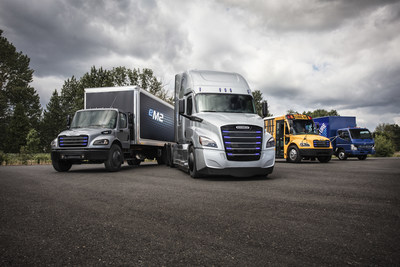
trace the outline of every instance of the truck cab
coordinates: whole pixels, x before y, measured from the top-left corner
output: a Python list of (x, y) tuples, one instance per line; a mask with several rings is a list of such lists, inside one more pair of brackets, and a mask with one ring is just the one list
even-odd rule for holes
[(348, 157), (356, 157), (361, 160), (365, 160), (368, 154), (374, 154), (374, 141), (372, 135), (369, 130), (365, 128), (352, 127), (350, 128), (342, 128), (337, 130), (337, 138), (333, 141), (335, 144), (337, 157), (342, 160), (346, 159)]
[(175, 107), (174, 111), (175, 143), (167, 149), (168, 161), (169, 165), (178, 167), (189, 172), (192, 177), (196, 178), (205, 175), (229, 175), (241, 177), (259, 175), (267, 175), (272, 173), (275, 161), (274, 138), (268, 133), (264, 132), (263, 121), (261, 117), (257, 115), (251, 91), (245, 79), (237, 73), (231, 73), (211, 71), (190, 70), (175, 76)]
[(93, 163), (105, 163), (106, 168), (110, 171), (118, 170), (123, 160), (123, 151), (129, 149), (130, 145), (130, 129), (128, 121), (128, 114), (116, 109), (96, 109), (78, 110), (75, 114), (71, 123), (68, 119), (68, 129), (60, 133), (52, 143), (52, 150), (51, 155), (54, 168), (58, 171), (67, 171), (71, 168), (72, 164)]

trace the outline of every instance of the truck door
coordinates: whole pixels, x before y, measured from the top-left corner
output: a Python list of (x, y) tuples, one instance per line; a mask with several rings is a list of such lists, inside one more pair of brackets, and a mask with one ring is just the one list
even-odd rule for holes
[(117, 136), (121, 143), (123, 148), (126, 149), (130, 147), (130, 131), (128, 125), (128, 119), (126, 114), (121, 112), (119, 114), (119, 119), (117, 132)]
[(277, 120), (276, 123), (276, 157), (279, 158), (283, 158), (284, 156), (284, 120)]
[(343, 148), (346, 152), (351, 152), (351, 148), (350, 147), (352, 142), (351, 141), (350, 135), (348, 131), (346, 130), (338, 130), (338, 136), (339, 136), (336, 142), (337, 147)]

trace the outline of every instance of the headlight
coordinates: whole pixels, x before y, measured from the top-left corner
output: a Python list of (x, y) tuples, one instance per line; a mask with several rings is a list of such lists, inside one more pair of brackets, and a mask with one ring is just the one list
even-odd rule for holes
[(266, 148), (275, 147), (275, 141), (273, 137), (269, 138), (269, 139), (266, 144)]
[(199, 136), (199, 141), (202, 146), (209, 147), (217, 148), (218, 147), (215, 141), (209, 138), (201, 136)]
[(351, 144), (351, 148), (350, 146), (351, 150), (355, 150), (354, 151), (359, 149), (353, 144)]
[(310, 144), (306, 142), (301, 142), (300, 145), (302, 147), (310, 147)]
[(93, 145), (107, 145), (109, 144), (109, 140), (107, 139), (102, 139), (94, 141)]
[(51, 142), (51, 147), (53, 148), (57, 147), (57, 138), (55, 139)]

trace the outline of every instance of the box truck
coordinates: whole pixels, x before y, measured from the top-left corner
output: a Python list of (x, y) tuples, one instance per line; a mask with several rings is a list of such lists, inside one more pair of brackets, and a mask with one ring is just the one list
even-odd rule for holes
[(323, 136), (328, 137), (331, 141), (335, 155), (341, 160), (345, 160), (349, 157), (357, 157), (361, 160), (365, 160), (368, 154), (375, 154), (374, 145), (374, 140), (371, 133), (367, 128), (357, 127), (356, 124), (356, 117), (350, 116), (328, 116), (313, 119), (319, 129), (319, 133)]
[(309, 160), (315, 160), (316, 157), (320, 162), (325, 163), (329, 162), (333, 153), (331, 144), (328, 138), (320, 136), (311, 117), (303, 114), (289, 114), (287, 115), (270, 117), (268, 118), (264, 118), (266, 131), (272, 134), (276, 141), (276, 158), (285, 158), (288, 162), (299, 163), (302, 159)]
[(52, 142), (52, 148), (51, 155), (53, 167), (60, 172), (68, 171), (73, 164), (92, 163), (104, 163), (107, 171), (118, 171), (125, 160), (130, 165), (138, 165), (145, 159), (156, 159), (160, 165), (165, 161), (164, 144), (174, 141), (173, 114), (173, 106), (163, 101), (137, 86), (129, 86), (127, 87), (91, 88), (85, 89), (84, 102), (84, 109), (76, 112), (72, 120), (68, 119), (68, 129), (60, 133)]
[[(247, 82), (240, 74), (214, 71), (190, 70), (175, 76), (174, 138), (175, 143), (167, 145), (167, 165), (176, 166), (188, 172), (194, 178), (206, 175), (229, 175), (241, 177), (259, 175), (267, 175), (272, 173), (275, 161), (274, 138), (264, 130), (263, 120), (256, 112), (254, 100)], [(266, 104), (263, 110), (266, 114)]]

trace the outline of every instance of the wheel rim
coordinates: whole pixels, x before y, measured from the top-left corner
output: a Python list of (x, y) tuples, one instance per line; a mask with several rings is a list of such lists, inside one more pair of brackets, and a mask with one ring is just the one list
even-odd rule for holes
[(339, 159), (344, 159), (345, 155), (346, 154), (342, 151), (340, 152), (339, 153)]
[(289, 156), (292, 161), (295, 161), (297, 157), (297, 151), (295, 149), (291, 149), (289, 153)]

